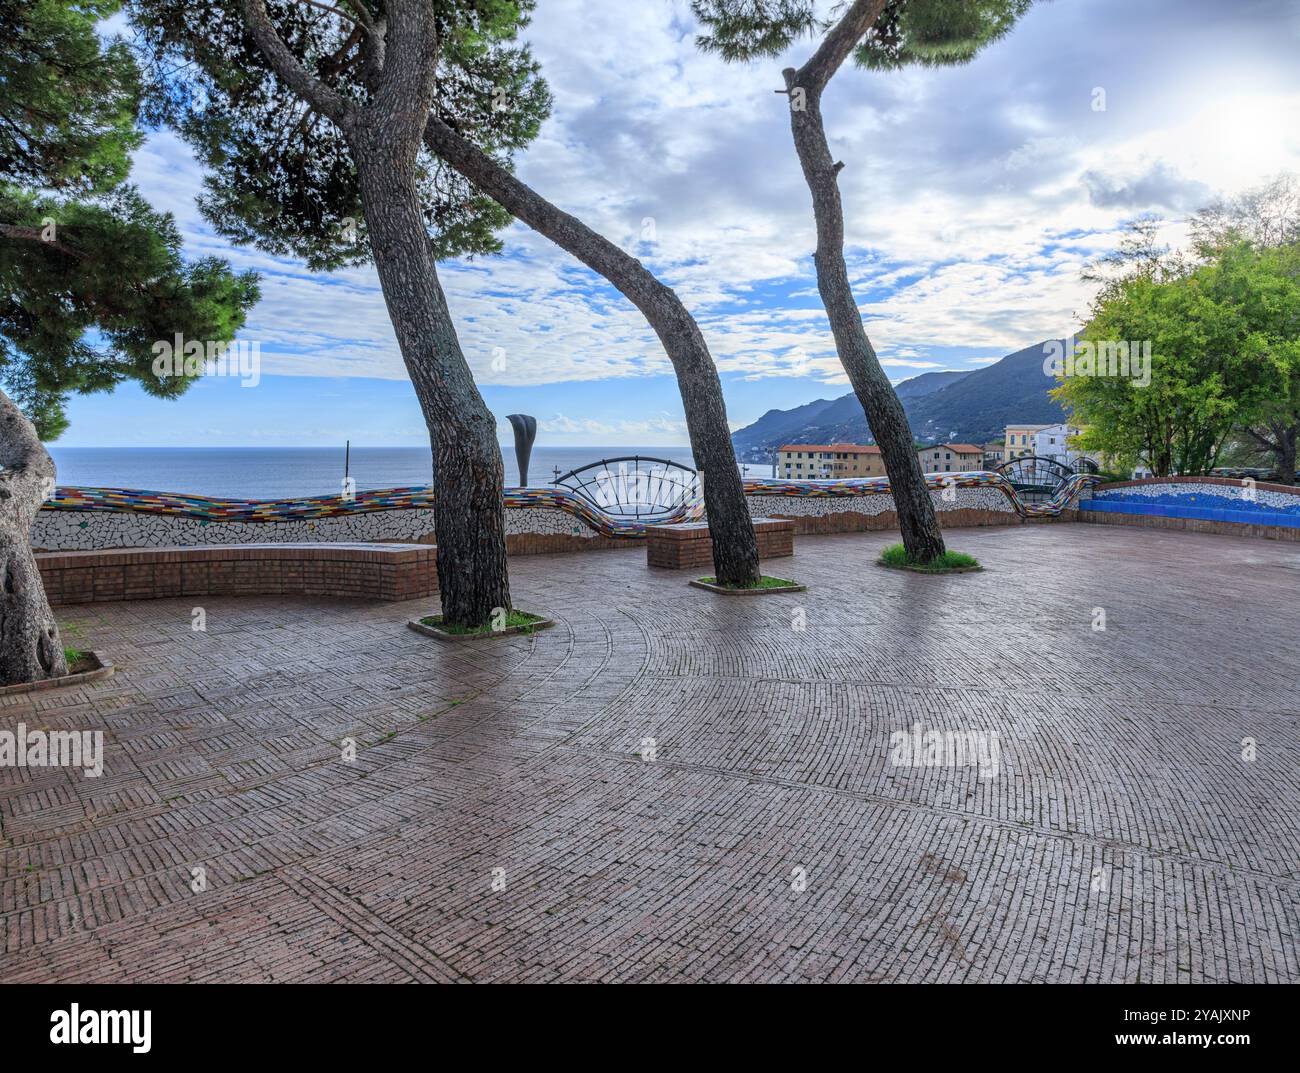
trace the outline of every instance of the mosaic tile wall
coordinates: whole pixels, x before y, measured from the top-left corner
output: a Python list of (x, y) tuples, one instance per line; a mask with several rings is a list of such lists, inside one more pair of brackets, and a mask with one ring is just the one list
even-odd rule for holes
[(1126, 484), (1096, 489), (1086, 501), (1080, 503), (1080, 509), (1105, 513), (1134, 514), (1171, 518), (1182, 518), (1242, 524), (1300, 528), (1300, 491), (1278, 491), (1276, 486), (1257, 486), (1253, 488), (1237, 482), (1214, 483), (1193, 479), (1170, 478), (1165, 480)]
[[(360, 492), (351, 500), (329, 497), (266, 501), (247, 501), (125, 489), (60, 487), (39, 513), (32, 528), (33, 547), (46, 550), (96, 550), (105, 548), (284, 542), (428, 541), (434, 533), (433, 493), (426, 488), (401, 488)], [(636, 539), (644, 535), (646, 523), (613, 518), (563, 488), (509, 488), (505, 495), (507, 533)], [(746, 480), (747, 498), (753, 514), (811, 515), (856, 512), (872, 516), (895, 509), (886, 477), (828, 482)], [(1077, 478), (1048, 504), (1025, 505), (1004, 478), (992, 472), (927, 475), (938, 511), (970, 508), (1032, 516), (1056, 513), (1073, 504), (1090, 479)], [(703, 514), (697, 501), (678, 510), (670, 521), (698, 520)]]

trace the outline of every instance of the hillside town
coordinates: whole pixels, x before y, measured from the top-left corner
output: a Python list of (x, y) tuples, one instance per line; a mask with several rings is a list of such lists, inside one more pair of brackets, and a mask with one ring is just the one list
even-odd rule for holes
[[(1013, 424), (1005, 426), (1003, 439), (981, 445), (958, 442), (945, 442), (917, 446), (917, 453), (923, 470), (928, 473), (955, 473), (994, 470), (1019, 459), (1036, 458), (1054, 462), (1067, 469), (1096, 471), (1100, 464), (1070, 442), (1083, 432), (1080, 426), (1062, 423), (1053, 425)], [(886, 475), (880, 448), (876, 446), (844, 442), (828, 444), (784, 444), (777, 449), (774, 476), (790, 479), (826, 480), (859, 477), (882, 477)]]

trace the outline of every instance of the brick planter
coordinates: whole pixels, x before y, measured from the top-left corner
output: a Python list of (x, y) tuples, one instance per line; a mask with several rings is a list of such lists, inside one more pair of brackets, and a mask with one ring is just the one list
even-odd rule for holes
[(101, 680), (113, 676), (115, 667), (112, 662), (97, 651), (87, 651), (85, 655), (90, 666), (84, 670), (57, 678), (0, 686), (0, 696), (32, 692), (39, 692)]
[(303, 595), (400, 601), (428, 597), (437, 594), (436, 547), (429, 545), (389, 544), (275, 544), (119, 549), (101, 551), (40, 553), (36, 558), (51, 605), (95, 602), (223, 595)]
[[(646, 535), (647, 566), (674, 569), (709, 567), (713, 565), (712, 548), (707, 522), (696, 522), (651, 527)], [(756, 533), (760, 560), (793, 556), (795, 524), (790, 519), (754, 518), (753, 523)]]

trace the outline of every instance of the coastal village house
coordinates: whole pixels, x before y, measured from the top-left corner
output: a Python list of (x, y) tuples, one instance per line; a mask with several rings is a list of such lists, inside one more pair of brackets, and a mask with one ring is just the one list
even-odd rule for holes
[(959, 443), (944, 443), (920, 449), (918, 453), (923, 470), (928, 473), (981, 471), (984, 467), (984, 447), (975, 445)]
[[(831, 479), (886, 476), (879, 446), (838, 443), (827, 445), (789, 444), (778, 448), (778, 476), (790, 479)], [(984, 468), (984, 448), (969, 444), (941, 444), (917, 450), (922, 467), (925, 472), (960, 472), (977, 471)]]
[(1033, 437), (1034, 454), (1039, 457), (1051, 459), (1072, 468), (1077, 460), (1085, 453), (1071, 447), (1068, 442), (1069, 438), (1078, 436), (1083, 430), (1078, 426), (1062, 424), (1057, 424), (1040, 429)]
[[(982, 471), (1025, 456), (1035, 456), (1052, 459), (1072, 468), (1083, 453), (1069, 445), (1068, 440), (1083, 431), (1079, 426), (1062, 424), (1052, 425), (1015, 424), (1005, 426), (1004, 440), (981, 445), (961, 443), (942, 443), (917, 449), (923, 471), (930, 473)], [(879, 446), (847, 443), (825, 445), (789, 444), (778, 448), (777, 476), (790, 479), (829, 479), (886, 476)]]
[(845, 443), (825, 445), (796, 444), (783, 446), (778, 449), (778, 476), (793, 479), (829, 479), (884, 476), (885, 471), (879, 446)]

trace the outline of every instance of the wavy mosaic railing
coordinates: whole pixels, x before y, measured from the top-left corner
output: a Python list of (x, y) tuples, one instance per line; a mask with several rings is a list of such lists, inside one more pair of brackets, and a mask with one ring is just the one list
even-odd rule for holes
[[(408, 487), (357, 492), (350, 500), (339, 496), (253, 501), (128, 489), (61, 486), (42, 509), (52, 511), (91, 512), (133, 512), (195, 519), (205, 522), (266, 523), (313, 520), (386, 511), (433, 508), (435, 495), (428, 487)], [(507, 489), (504, 506), (511, 509), (554, 509), (566, 512), (602, 536), (618, 538), (644, 537), (648, 523), (613, 518), (583, 499), (564, 489), (540, 487)], [(995, 488), (1003, 493), (1015, 511), (1025, 517), (1053, 516), (1072, 505), (1081, 491), (1096, 479), (1083, 474), (1066, 481), (1046, 503), (1026, 504), (1002, 475), (984, 471), (963, 474), (931, 474), (926, 477), (930, 489)], [(888, 478), (867, 478), (825, 482), (745, 480), (747, 495), (806, 497), (843, 497), (889, 494)], [(654, 524), (665, 524), (702, 518), (702, 506), (698, 500), (681, 506), (672, 516)]]

